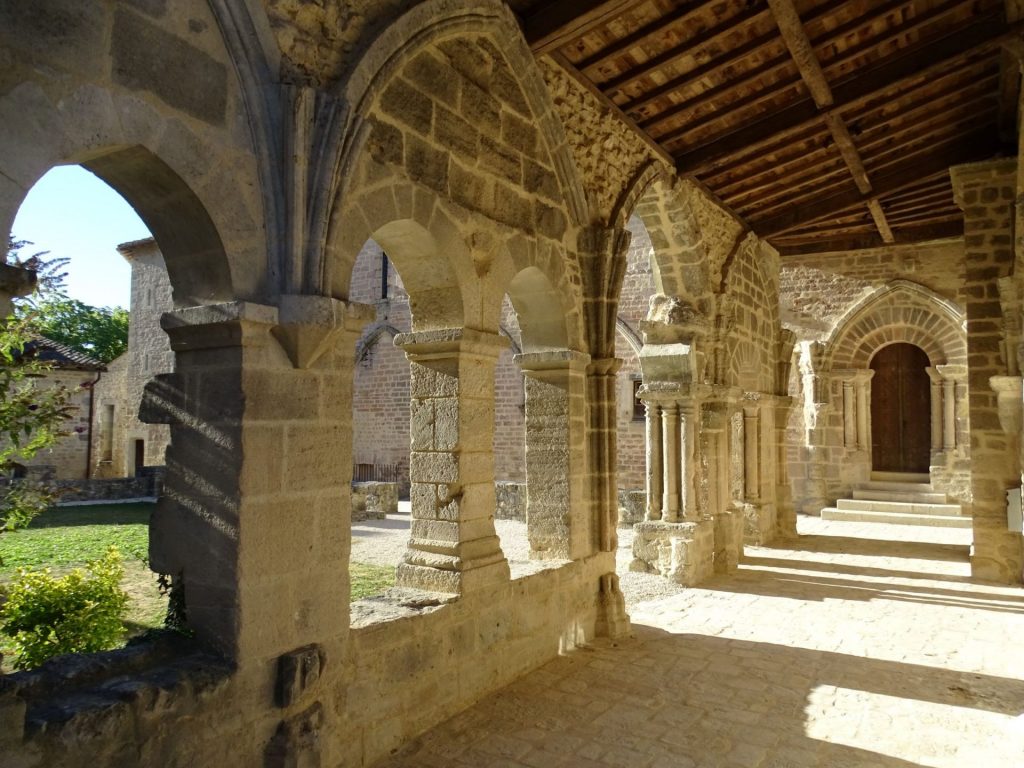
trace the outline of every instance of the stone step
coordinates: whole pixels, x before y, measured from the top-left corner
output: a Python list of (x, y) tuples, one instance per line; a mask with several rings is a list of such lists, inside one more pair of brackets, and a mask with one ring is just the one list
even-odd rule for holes
[(933, 503), (942, 504), (947, 503), (947, 497), (945, 493), (930, 491), (900, 491), (854, 488), (852, 492), (853, 499), (860, 500), (869, 500), (914, 503)]
[(912, 483), (930, 483), (930, 473), (912, 473), (872, 471), (870, 479), (874, 481)]
[(957, 504), (935, 503), (911, 503), (896, 501), (863, 500), (851, 499), (838, 499), (835, 506), (841, 510), (904, 514), (914, 514), (949, 517), (961, 515), (961, 507)]
[(821, 510), (821, 518), (825, 520), (831, 520), (855, 522), (862, 522), (956, 528), (972, 528), (971, 518), (961, 517), (913, 514), (899, 514), (888, 512), (877, 512), (854, 510), (838, 509), (834, 507), (828, 507)]
[(858, 483), (854, 486), (856, 489), (886, 492), (909, 493), (933, 493), (934, 490), (930, 483), (899, 482), (893, 481), (872, 481)]

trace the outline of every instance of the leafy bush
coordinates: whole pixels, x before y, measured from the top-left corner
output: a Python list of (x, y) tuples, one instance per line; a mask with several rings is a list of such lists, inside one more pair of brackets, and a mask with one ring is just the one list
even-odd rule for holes
[(15, 669), (30, 669), (38, 666), (51, 657), (62, 654), (92, 652), (106, 649), (119, 644), (123, 631), (123, 618), (127, 608), (128, 596), (119, 586), (124, 572), (120, 554), (115, 547), (110, 547), (105, 556), (59, 578), (52, 577), (49, 570), (19, 569), (19, 576), (10, 586), (6, 597), (7, 601), (0, 610), (3, 631), (14, 638), (14, 647), (18, 657), (14, 663)]

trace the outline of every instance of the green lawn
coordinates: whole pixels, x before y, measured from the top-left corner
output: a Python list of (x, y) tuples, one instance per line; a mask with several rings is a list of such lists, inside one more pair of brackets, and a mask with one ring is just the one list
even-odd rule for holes
[[(0, 535), (0, 584), (13, 581), (20, 567), (51, 568), (55, 576), (101, 557), (110, 545), (116, 546), (122, 554), (125, 570), (122, 586), (129, 594), (130, 600), (126, 626), (126, 638), (163, 624), (167, 601), (159, 592), (155, 576), (147, 566), (149, 518), (154, 505), (149, 503), (54, 508), (41, 515), (26, 529)], [(351, 563), (351, 601), (383, 592), (394, 583), (394, 568), (357, 563)], [(0, 632), (0, 650), (4, 655), (3, 672), (11, 670), (10, 639)]]

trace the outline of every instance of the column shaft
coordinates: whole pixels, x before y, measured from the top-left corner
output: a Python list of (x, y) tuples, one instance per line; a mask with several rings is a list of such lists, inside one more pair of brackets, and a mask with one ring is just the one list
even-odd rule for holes
[(646, 426), (646, 474), (647, 496), (646, 519), (651, 520), (661, 519), (662, 512), (663, 474), (663, 452), (660, 408), (656, 402), (645, 402)]
[(746, 502), (756, 502), (760, 497), (759, 476), (759, 423), (757, 407), (744, 407), (744, 479)]
[(662, 429), (664, 473), (662, 519), (668, 522), (679, 522), (679, 476), (680, 464), (679, 425), (678, 406), (674, 403), (669, 403), (662, 406)]
[(947, 378), (943, 382), (943, 446), (944, 450), (949, 451), (954, 450), (956, 443), (955, 404), (955, 380)]

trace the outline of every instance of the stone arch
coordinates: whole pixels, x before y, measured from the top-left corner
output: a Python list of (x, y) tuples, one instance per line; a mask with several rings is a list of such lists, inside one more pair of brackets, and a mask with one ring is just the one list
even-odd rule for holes
[(640, 336), (626, 321), (621, 318), (616, 318), (616, 330), (635, 355), (639, 356), (641, 350), (643, 346), (643, 342)]
[(711, 305), (711, 289), (708, 272), (708, 256), (697, 218), (688, 201), (688, 192), (682, 181), (649, 170), (640, 174), (632, 197), (635, 201), (633, 210), (623, 207), (620, 216), (635, 213), (643, 223), (648, 233), (653, 249), (652, 267), (656, 290), (659, 294), (682, 299), (706, 315)]
[(386, 335), (390, 336), (392, 339), (401, 332), (392, 325), (386, 323), (382, 323), (370, 329), (365, 334), (357, 345), (355, 357), (356, 362), (358, 363), (365, 359), (374, 346)]
[[(51, 168), (59, 165), (80, 164), (107, 183), (131, 205), (153, 234), (165, 259), (172, 286), (175, 305), (180, 307), (228, 301), (236, 296), (227, 249), (210, 211), (188, 182), (162, 158), (144, 145), (130, 142), (129, 137), (121, 133), (122, 142), (108, 134), (106, 146), (80, 145), (67, 135), (61, 147), (39, 147), (40, 151), (34, 153), (30, 164), (25, 162), (22, 149), (38, 140), (32, 135), (7, 136), (0, 146), (0, 174), (7, 175), (12, 166), (21, 168), (17, 177), (24, 180), (24, 187), (6, 190), (0, 201), (0, 219), (8, 233), (19, 207), (35, 182)], [(48, 104), (36, 101), (37, 112), (53, 115)], [(110, 111), (114, 109), (113, 100), (101, 99)], [(33, 126), (32, 116), (26, 116), (25, 126)], [(18, 132), (8, 126), (7, 134)]]
[(582, 181), (575, 166), (565, 133), (531, 52), (526, 44), (515, 16), (505, 4), (494, 0), (454, 3), (449, 0), (429, 0), (413, 7), (385, 29), (354, 68), (350, 76), (338, 84), (338, 95), (351, 105), (355, 130), (351, 132), (341, 160), (342, 178), (355, 178), (345, 171), (368, 139), (373, 127), (367, 120), (384, 89), (416, 54), (433, 44), (454, 38), (466, 38), (474, 34), (487, 38), (495, 46), (506, 63), (503, 86), (512, 85), (519, 91), (525, 110), (539, 130), (540, 137), (552, 159), (556, 183), (573, 225), (578, 227), (587, 224), (591, 218)]
[(507, 293), (518, 316), (523, 352), (532, 352), (547, 349), (582, 349), (584, 344), (583, 318), (579, 308), (582, 302), (579, 293), (579, 283), (572, 281), (563, 249), (547, 241), (516, 234), (500, 244), (491, 269), (494, 297), (486, 303), (483, 319), (483, 328), (491, 328), (501, 310), (501, 297)]
[(381, 246), (397, 269), (409, 298), (413, 329), (460, 327), (464, 324), (461, 276), (474, 274), (467, 247), (454, 221), (446, 213), (444, 203), (400, 180), (360, 196), (340, 214), (338, 226), (345, 234), (346, 247), (339, 251), (330, 275), (332, 295), (347, 297), (352, 270), (362, 246), (371, 238)]
[(826, 367), (831, 370), (867, 368), (872, 357), (882, 347), (895, 343), (910, 343), (924, 350), (933, 366), (942, 364), (967, 365), (965, 314), (953, 303), (919, 284), (899, 279), (879, 288), (852, 308), (837, 326), (835, 333), (827, 344)]

